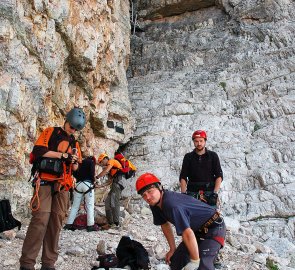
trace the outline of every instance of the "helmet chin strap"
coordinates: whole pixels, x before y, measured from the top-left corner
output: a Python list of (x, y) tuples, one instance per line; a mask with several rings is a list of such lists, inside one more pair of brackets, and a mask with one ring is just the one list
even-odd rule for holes
[(65, 125), (67, 122), (66, 120), (63, 125), (63, 129), (65, 130)]
[(160, 189), (159, 187), (159, 190), (161, 194), (161, 196), (157, 203), (154, 205), (157, 206), (160, 204), (163, 194), (163, 189), (162, 188)]

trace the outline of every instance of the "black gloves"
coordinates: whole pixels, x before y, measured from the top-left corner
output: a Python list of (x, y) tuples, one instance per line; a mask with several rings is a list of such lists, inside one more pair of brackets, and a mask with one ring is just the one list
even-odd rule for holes
[(218, 198), (218, 194), (214, 192), (211, 194), (210, 195), (208, 199), (208, 202), (207, 203), (212, 206), (215, 206), (217, 204)]

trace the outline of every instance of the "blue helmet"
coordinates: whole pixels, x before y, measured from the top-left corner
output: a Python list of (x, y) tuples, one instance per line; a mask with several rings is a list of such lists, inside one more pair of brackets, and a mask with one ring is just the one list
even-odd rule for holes
[(76, 107), (72, 109), (66, 114), (66, 121), (69, 122), (70, 125), (77, 130), (81, 130), (85, 127), (86, 121), (86, 119), (85, 114), (81, 108), (78, 108)]

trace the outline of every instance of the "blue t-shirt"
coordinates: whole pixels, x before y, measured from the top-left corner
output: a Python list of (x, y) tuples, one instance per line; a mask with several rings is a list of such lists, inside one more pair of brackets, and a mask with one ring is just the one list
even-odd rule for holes
[(198, 200), (188, 195), (165, 190), (163, 195), (162, 202), (162, 209), (156, 206), (150, 206), (152, 211), (155, 225), (161, 225), (166, 223), (167, 221), (171, 223), (175, 226), (177, 235), (182, 235), (183, 231), (190, 227), (194, 232), (200, 229), (202, 225), (212, 217), (217, 210), (213, 207), (209, 206), (209, 205)]

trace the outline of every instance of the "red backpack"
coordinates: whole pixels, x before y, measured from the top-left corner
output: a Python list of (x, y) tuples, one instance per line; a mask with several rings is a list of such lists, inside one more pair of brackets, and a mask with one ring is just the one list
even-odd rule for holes
[(73, 226), (75, 229), (82, 230), (87, 228), (87, 214), (81, 214), (79, 215), (75, 218), (75, 219), (73, 223)]
[(123, 154), (119, 153), (118, 153), (113, 157), (118, 161), (119, 161), (122, 166), (121, 172), (122, 172), (126, 179), (128, 179), (135, 176), (135, 173), (137, 169), (133, 163), (129, 160), (125, 158)]

